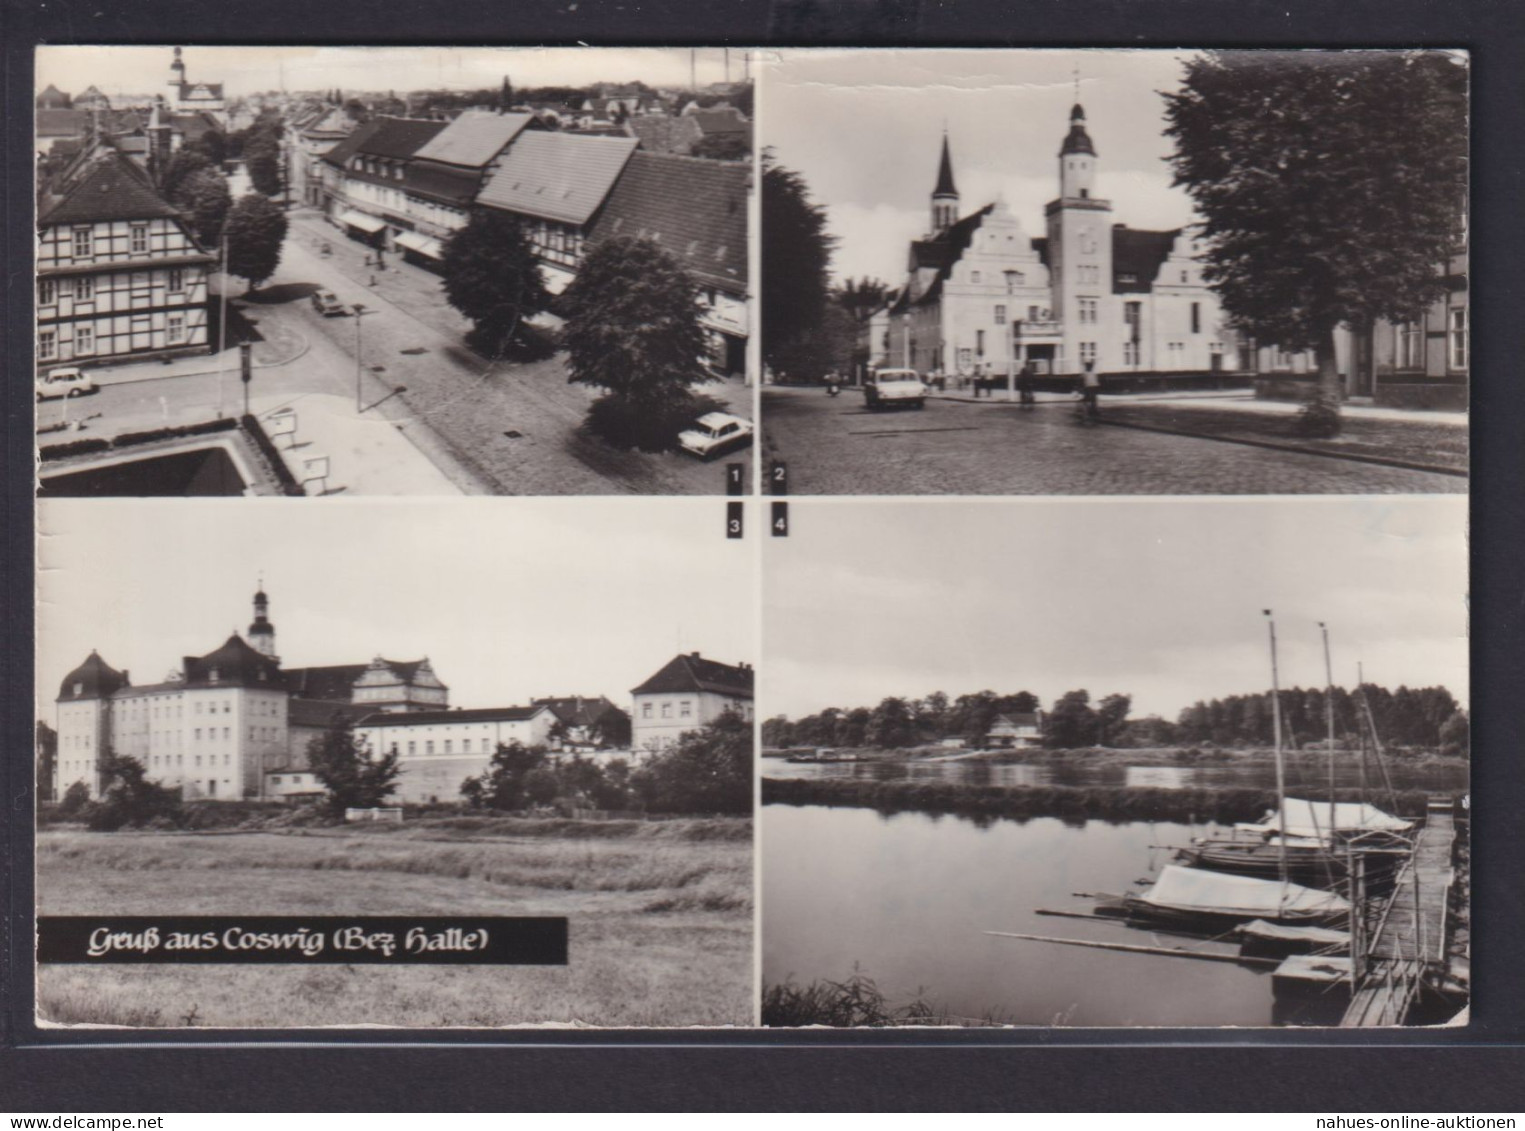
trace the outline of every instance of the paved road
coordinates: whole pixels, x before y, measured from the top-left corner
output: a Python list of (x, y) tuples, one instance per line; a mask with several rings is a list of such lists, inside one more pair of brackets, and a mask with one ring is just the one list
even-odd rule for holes
[(822, 390), (766, 388), (761, 395), (765, 455), (788, 461), (792, 491), (798, 494), (1083, 494), (1087, 495), (1162, 494), (1453, 493), (1466, 491), (1465, 479), (1194, 438), (1076, 423), (1069, 404), (1044, 404), (1035, 409), (931, 400), (923, 411), (867, 412), (858, 393), (850, 389), (831, 399)]
[[(455, 454), (496, 491), (513, 494), (725, 494), (724, 462), (749, 460), (749, 454), (733, 455), (709, 465), (675, 453), (652, 454), (616, 451), (578, 431), (595, 391), (568, 383), (560, 357), (529, 364), (490, 366), (462, 345), (469, 324), (445, 302), (438, 277), (389, 255), (386, 270), (377, 272), (363, 262), (368, 251), (310, 213), (295, 217), (278, 277), (264, 289), (283, 297), (286, 282), (297, 305), (311, 311), (308, 295), (314, 286), (333, 291), (344, 304), (361, 303), (376, 313), (363, 317), (362, 350), (365, 365), (379, 385), (406, 385), (402, 399), (413, 413), (446, 441)], [(319, 331), (354, 356), (354, 317), (319, 319)], [(750, 391), (738, 382), (706, 386), (700, 391), (741, 403), (737, 408), (750, 419)], [(318, 248), (325, 241), (332, 250), (327, 257)]]

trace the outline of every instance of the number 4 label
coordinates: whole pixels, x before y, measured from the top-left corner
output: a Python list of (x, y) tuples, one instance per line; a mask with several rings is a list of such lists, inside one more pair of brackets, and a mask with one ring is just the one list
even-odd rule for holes
[(771, 506), (771, 532), (773, 537), (787, 537), (789, 533), (788, 502), (773, 502)]

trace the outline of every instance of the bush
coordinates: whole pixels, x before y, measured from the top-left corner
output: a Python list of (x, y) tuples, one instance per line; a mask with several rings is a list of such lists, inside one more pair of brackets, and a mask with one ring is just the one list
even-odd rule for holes
[(230, 417), (196, 424), (159, 428), (133, 433), (125, 433), (114, 438), (111, 442), (113, 448), (122, 448), (167, 439), (173, 439), (232, 430), (237, 427), (237, 421)]
[(85, 808), (86, 825), (93, 831), (114, 831), (128, 827), (178, 828), (184, 826), (185, 816), (178, 791), (164, 788), (147, 779), (142, 765), (136, 759), (107, 753), (103, 761), (103, 767), (108, 783), (101, 800), (92, 803)]
[(610, 394), (600, 398), (590, 407), (585, 422), (586, 429), (610, 445), (623, 450), (635, 449), (650, 452), (671, 450), (676, 446), (677, 435), (705, 413), (728, 408), (723, 402), (711, 397), (686, 392), (674, 395), (670, 400), (651, 402)]
[(90, 802), (90, 794), (88, 786), (82, 781), (76, 781), (68, 787), (58, 807), (57, 813), (61, 817), (70, 817), (80, 813)]
[(111, 445), (108, 440), (100, 438), (85, 438), (65, 443), (43, 447), (39, 451), (40, 460), (46, 461), (65, 458), (78, 455), (98, 453), (110, 450)]

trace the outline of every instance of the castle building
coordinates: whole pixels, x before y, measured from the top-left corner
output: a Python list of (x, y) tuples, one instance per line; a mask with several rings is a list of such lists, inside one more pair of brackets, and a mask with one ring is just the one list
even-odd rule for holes
[(1113, 220), (1113, 203), (1096, 195), (1099, 155), (1087, 129), (1084, 107), (1076, 103), (1058, 155), (1058, 196), (1046, 206), (1043, 235), (1030, 235), (1002, 197), (962, 217), (949, 141), (945, 135), (931, 198), (929, 232), (910, 244), (906, 282), (890, 305), (883, 348), (867, 351), (891, 365), (913, 368), (922, 373), (967, 378), (1006, 377), (1031, 361), (1039, 374), (1078, 374), (1090, 364), (1099, 372), (1124, 374), (1214, 372), (1236, 369), (1238, 360), (1217, 299), (1203, 279), (1192, 229), (1141, 230)]
[(93, 797), (106, 787), (103, 762), (107, 753), (137, 759), (154, 782), (180, 790), (187, 800), (280, 797), (318, 789), (305, 757), (308, 740), (336, 721), (446, 711), (449, 689), (435, 676), (427, 659), (399, 662), (377, 658), (366, 664), (303, 668), (282, 668), (267, 595), (260, 589), (254, 596), (252, 622), (244, 635), (235, 632), (205, 656), (184, 656), (180, 667), (160, 683), (137, 685), (94, 652), (62, 681), (57, 699), (58, 765), (55, 790), (58, 796), (76, 782), (83, 782)]

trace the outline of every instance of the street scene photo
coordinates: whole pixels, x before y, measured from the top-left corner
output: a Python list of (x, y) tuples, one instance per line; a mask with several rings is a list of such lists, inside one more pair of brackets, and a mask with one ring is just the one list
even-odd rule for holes
[(42, 496), (623, 495), (726, 494), (729, 480), (750, 475), (755, 385), (747, 367), (751, 316), (747, 227), (753, 186), (753, 60), (727, 49), (182, 48), (165, 47), (42, 47), (36, 55), (36, 420)]
[(791, 536), (766, 545), (760, 818), (762, 1023), (767, 1026), (1384, 1027), (1466, 1023), (1470, 989), (1470, 819), (1465, 501), (1432, 499), (801, 501), (792, 506)]
[(42, 503), (36, 706), (36, 892), (41, 923), (79, 916), (106, 936), (141, 938), (120, 921), (220, 923), (254, 935), (259, 917), (348, 917), (359, 928), (380, 918), (548, 918), (564, 924), (564, 962), (543, 964), (352, 964), (305, 952), (261, 965), (173, 961), (131, 966), (112, 960), (50, 963), (39, 948), (36, 1015), (42, 1024), (162, 1029), (345, 1026), (746, 1026), (754, 1023), (753, 798), (755, 552), (723, 534), (712, 501), (391, 500), (379, 506), (341, 500), (317, 509), (276, 501), (63, 499)]
[(873, 50), (783, 49), (760, 87), (762, 459), (784, 465), (794, 494), (1084, 495), (1465, 493), (1469, 364), (1467, 241), (1468, 58), (1446, 51)]

